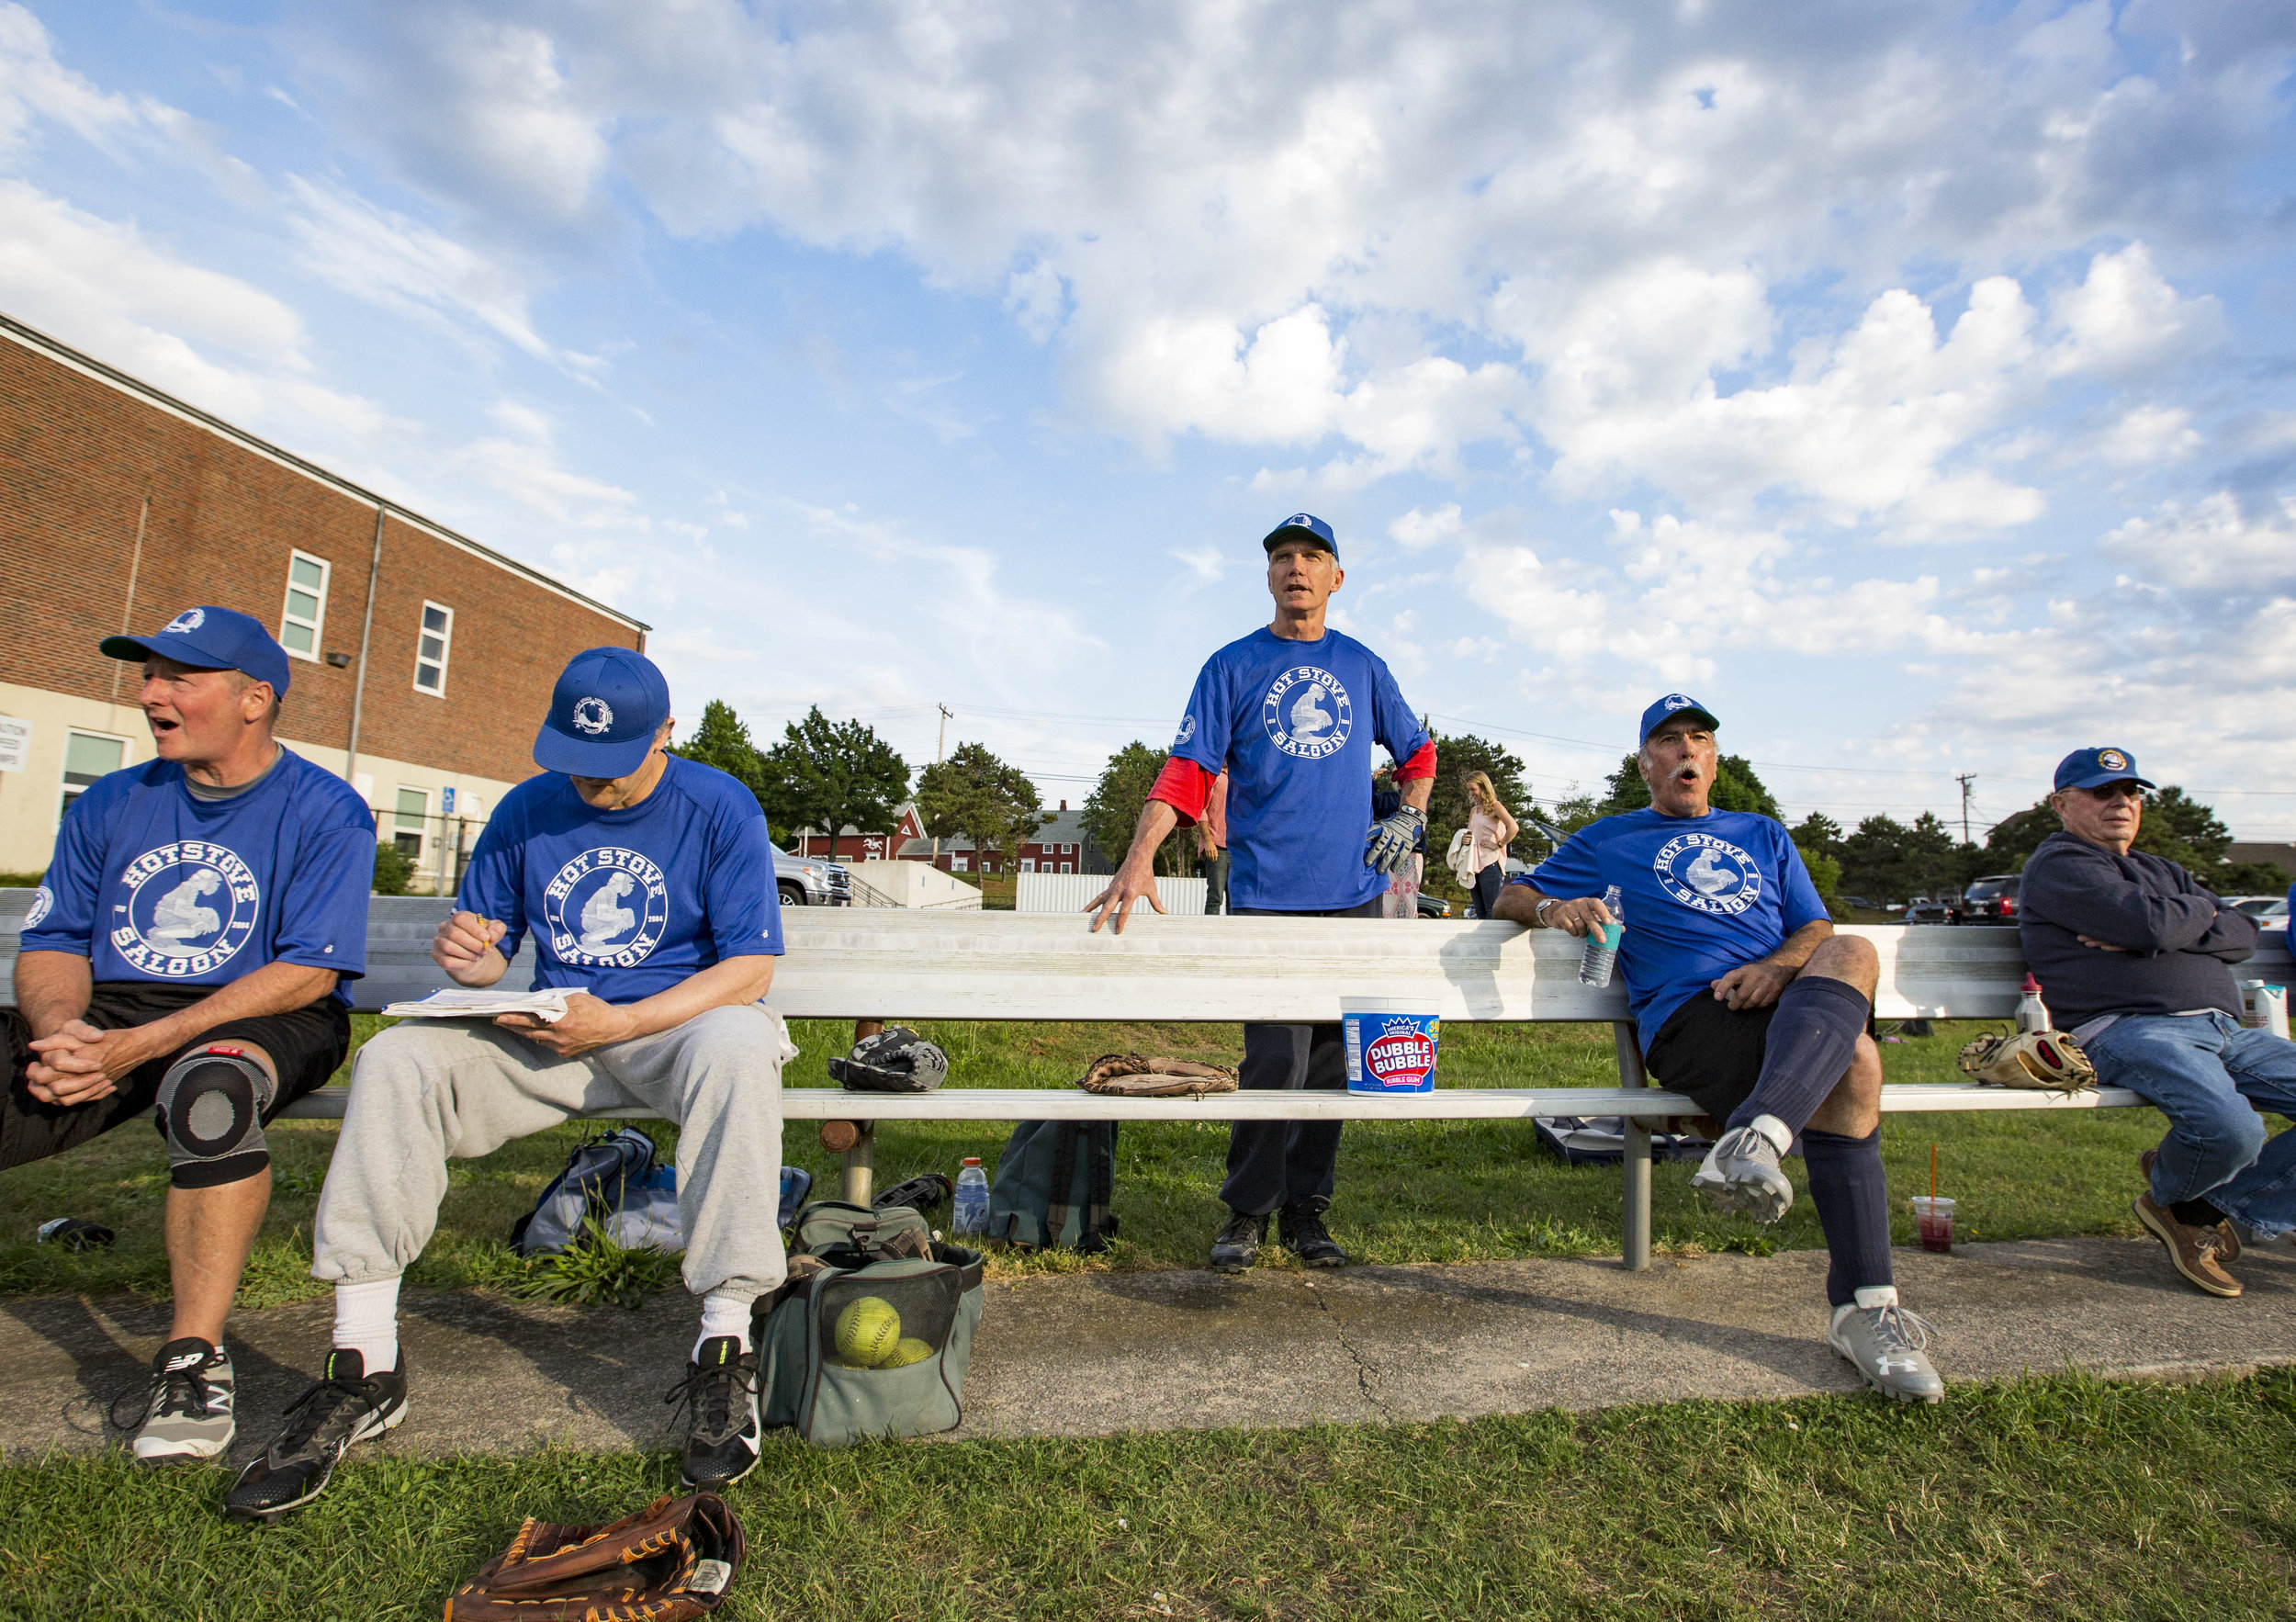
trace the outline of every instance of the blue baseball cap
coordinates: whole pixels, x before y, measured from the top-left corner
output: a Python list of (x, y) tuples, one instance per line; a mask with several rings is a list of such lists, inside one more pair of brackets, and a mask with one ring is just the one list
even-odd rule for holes
[(1662, 724), (1673, 716), (1686, 713), (1703, 721), (1709, 730), (1718, 728), (1718, 720), (1707, 708), (1687, 695), (1677, 693), (1665, 695), (1648, 707), (1642, 715), (1638, 740), (1638, 748)]
[(1264, 551), (1271, 553), (1279, 543), (1289, 538), (1303, 538), (1329, 552), (1336, 561), (1339, 556), (1334, 533), (1330, 525), (1320, 518), (1301, 512), (1288, 517), (1263, 539)]
[(588, 649), (573, 657), (556, 684), (547, 718), (536, 735), (532, 758), (545, 770), (597, 779), (619, 778), (636, 772), (649, 753), (658, 729), (671, 715), (669, 688), (660, 670), (644, 655), (628, 648), (609, 647)]
[(192, 669), (207, 670), (235, 670), (272, 686), (276, 696), (285, 696), (290, 682), (290, 664), (286, 651), (257, 620), (243, 614), (212, 604), (186, 609), (151, 636), (114, 636), (104, 638), (99, 645), (100, 653), (116, 659), (139, 663), (155, 655)]
[(2055, 771), (2053, 792), (2079, 788), (2091, 788), (2116, 782), (2133, 782), (2145, 790), (2157, 786), (2139, 775), (2133, 756), (2120, 749), (2106, 747), (2077, 750), (2064, 759)]

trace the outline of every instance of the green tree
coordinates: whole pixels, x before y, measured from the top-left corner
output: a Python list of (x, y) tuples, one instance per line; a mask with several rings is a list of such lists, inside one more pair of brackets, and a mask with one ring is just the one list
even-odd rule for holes
[(670, 752), (726, 772), (751, 791), (763, 808), (768, 806), (768, 776), (762, 758), (752, 742), (748, 729), (729, 704), (715, 698), (706, 704), (701, 722), (682, 745), (672, 746)]
[(378, 895), (396, 896), (406, 895), (414, 872), (414, 861), (394, 843), (377, 844), (372, 884), (372, 893)]
[[(1520, 820), (1534, 816), (1529, 787), (1523, 777), (1524, 761), (1498, 744), (1473, 735), (1436, 736), (1437, 771), (1428, 807), (1427, 860), (1423, 884), (1434, 892), (1457, 897), (1461, 894), (1443, 859), (1456, 831), (1467, 826), (1471, 805), (1464, 785), (1467, 775), (1478, 770), (1489, 774), (1499, 801)], [(1518, 859), (1527, 859), (1526, 850), (1543, 850), (1545, 843), (1535, 835), (1526, 836), (1532, 843), (1514, 849)]]
[(772, 817), (778, 801), (791, 830), (805, 826), (824, 828), (830, 835), (830, 857), (835, 858), (840, 828), (850, 823), (864, 830), (890, 830), (895, 807), (906, 795), (909, 771), (901, 756), (864, 724), (857, 720), (832, 724), (816, 704), (802, 721), (788, 723), (783, 739), (763, 758), (766, 783), (760, 799)]
[(1803, 845), (1797, 839), (1796, 849), (1821, 899), (1830, 904), (1839, 886), (1842, 870), (1840, 862), (1820, 849)]
[[(2196, 801), (2178, 785), (2167, 785), (2144, 794), (2144, 810), (2133, 850), (2164, 857), (2187, 868), (2200, 883), (2219, 894), (2279, 893), (2288, 889), (2291, 877), (2274, 863), (2230, 863), (2225, 860), (2233, 841), (2231, 832), (2210, 806)], [(1983, 854), (1988, 872), (2019, 872), (2043, 840), (2062, 828), (2062, 821), (2046, 797), (2002, 820), (1989, 830)]]
[(1960, 844), (1934, 812), (1924, 812), (1909, 826), (1880, 814), (1866, 817), (1841, 842), (1840, 884), (1851, 891), (1884, 902), (1902, 902), (1926, 896), (1956, 896), (1981, 857), (1975, 847)]
[(971, 840), (985, 872), (993, 857), (1000, 873), (1008, 867), (1014, 851), (1050, 821), (1033, 783), (1017, 768), (1003, 761), (980, 743), (962, 743), (944, 761), (925, 769), (919, 778), (916, 800), (929, 833), (942, 838), (960, 835)]
[[(1081, 811), (1084, 833), (1111, 863), (1120, 862), (1128, 850), (1138, 818), (1168, 758), (1167, 752), (1135, 740), (1111, 755)], [(1156, 848), (1153, 869), (1160, 874), (1181, 876), (1196, 872), (1194, 831), (1177, 828)]]
[[(1718, 756), (1716, 778), (1708, 800), (1714, 808), (1780, 817), (1779, 804), (1745, 758), (1726, 754)], [(1647, 806), (1652, 802), (1649, 788), (1640, 775), (1638, 754), (1624, 755), (1619, 768), (1607, 778), (1607, 797), (1601, 805), (1602, 815), (1615, 815)]]
[(1790, 830), (1795, 844), (1806, 852), (1814, 851), (1839, 862), (1844, 836), (1840, 825), (1829, 817), (1820, 812), (1812, 812)]

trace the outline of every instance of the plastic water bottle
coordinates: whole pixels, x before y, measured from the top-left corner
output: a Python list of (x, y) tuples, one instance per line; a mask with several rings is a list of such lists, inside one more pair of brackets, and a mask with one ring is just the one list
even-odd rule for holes
[(987, 1229), (990, 1187), (988, 1178), (978, 1157), (964, 1157), (954, 1188), (952, 1232), (960, 1235), (985, 1234)]
[(2042, 998), (2042, 988), (2031, 973), (2024, 977), (2020, 1002), (2015, 1014), (2015, 1029), (2020, 1033), (2048, 1031), (2052, 1029), (2051, 1016)]
[(1581, 985), (1596, 988), (1606, 987), (1610, 983), (1624, 928), (1623, 901), (1619, 887), (1612, 884), (1604, 893), (1603, 902), (1613, 920), (1609, 925), (1591, 928), (1586, 937), (1578, 975)]

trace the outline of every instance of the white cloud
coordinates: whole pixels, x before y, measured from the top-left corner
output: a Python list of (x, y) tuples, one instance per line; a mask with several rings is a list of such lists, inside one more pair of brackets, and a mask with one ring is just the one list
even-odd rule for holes
[(2182, 589), (2229, 589), (2246, 599), (2296, 593), (2296, 496), (2281, 497), (2276, 505), (2251, 516), (2230, 491), (2218, 491), (2189, 506), (2174, 501), (2162, 502), (2152, 516), (2132, 518), (2104, 536), (2101, 545), (2106, 556), (2152, 580)]
[(2065, 333), (2050, 361), (2055, 372), (2091, 372), (2118, 377), (2146, 371), (2203, 353), (2223, 340), (2221, 306), (2213, 297), (2184, 299), (2156, 273), (2146, 246), (2140, 241), (2117, 253), (2095, 255), (2084, 282), (2057, 295), (2051, 310)]
[(2202, 445), (2201, 435), (2190, 426), (2193, 413), (2184, 409), (2148, 404), (2135, 407), (2120, 415), (2098, 438), (2098, 453), (2110, 462), (2125, 467), (2138, 467), (2189, 457)]
[(1390, 524), (1389, 534), (1410, 551), (1421, 551), (1458, 535), (1461, 529), (1461, 508), (1455, 501), (1429, 510), (1414, 507)]

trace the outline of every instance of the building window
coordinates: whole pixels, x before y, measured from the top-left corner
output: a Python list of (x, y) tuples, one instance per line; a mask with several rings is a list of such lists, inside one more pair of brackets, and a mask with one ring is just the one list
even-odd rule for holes
[(416, 690), (434, 695), (443, 695), (451, 646), (453, 610), (426, 600), (422, 606), (414, 682)]
[(127, 746), (124, 738), (72, 730), (68, 732), (59, 821), (83, 792), (101, 777), (124, 766)]
[(1074, 862), (1064, 862), (1060, 864), (1059, 872), (1064, 874), (1074, 873)]
[(422, 852), (424, 825), (428, 813), (429, 794), (425, 789), (400, 786), (397, 791), (394, 822), (393, 843), (412, 861), (420, 862)]
[(291, 655), (312, 660), (319, 659), (331, 565), (324, 559), (298, 550), (291, 552), (289, 572), (278, 640)]
[(964, 873), (969, 871), (969, 858), (962, 854), (956, 854), (951, 856), (951, 871), (955, 873)]
[(1034, 860), (1030, 858), (1022, 858), (1019, 862), (1019, 872), (1032, 873), (1036, 871), (1036, 863)]

